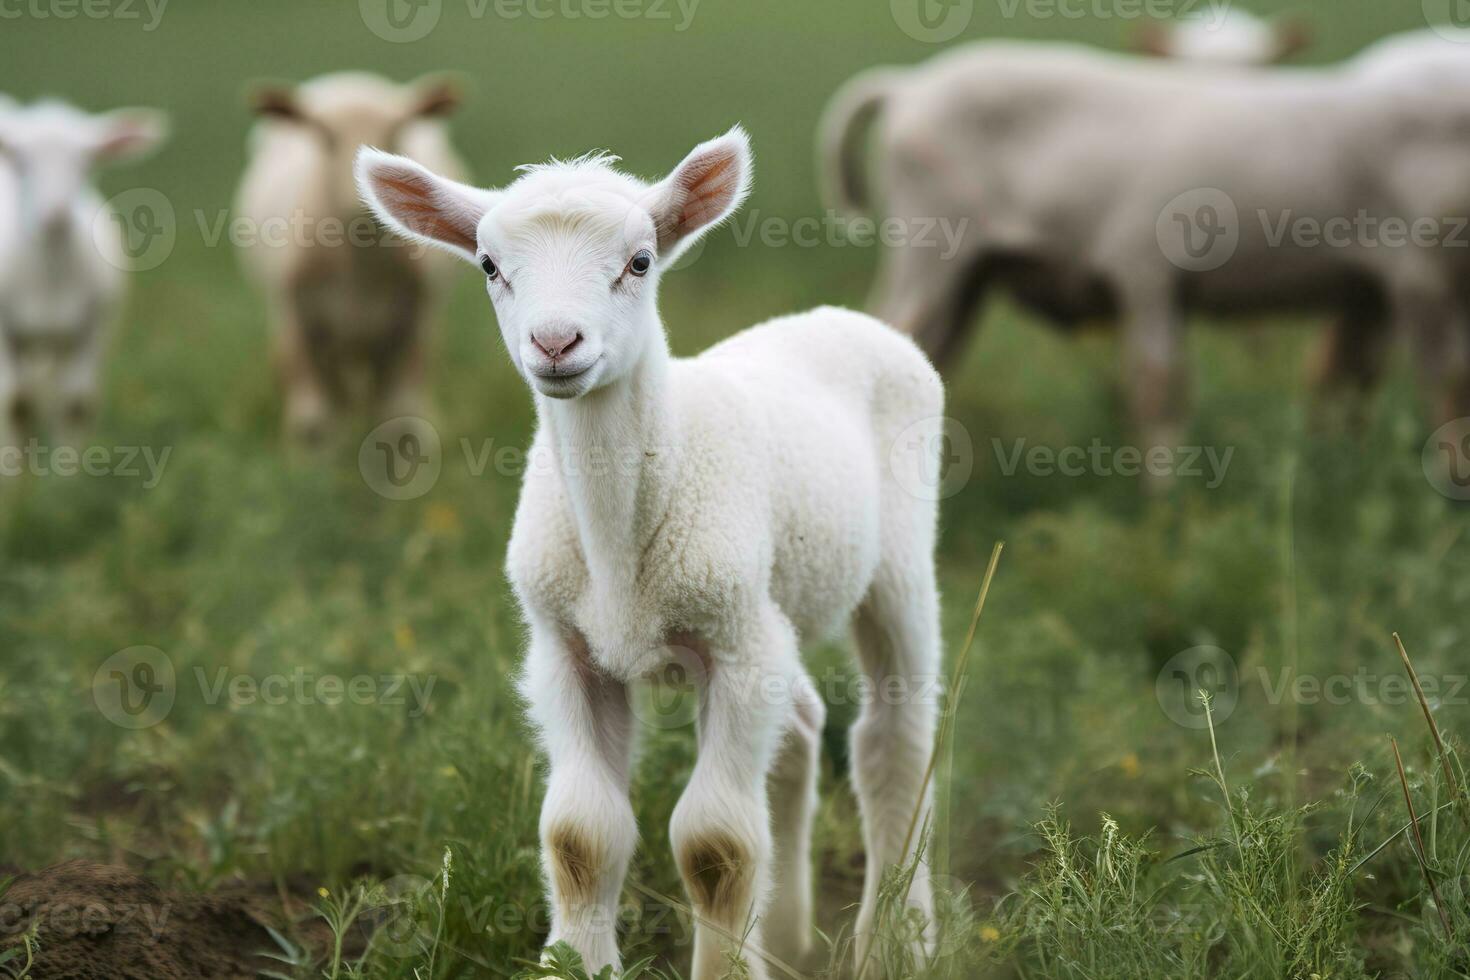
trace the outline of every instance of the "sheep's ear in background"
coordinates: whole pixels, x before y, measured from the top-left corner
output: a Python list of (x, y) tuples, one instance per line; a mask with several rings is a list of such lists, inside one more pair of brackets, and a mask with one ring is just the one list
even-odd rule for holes
[(1275, 61), (1283, 61), (1309, 48), (1314, 40), (1314, 31), (1309, 23), (1299, 18), (1290, 18), (1278, 21), (1274, 27), (1277, 41)]
[(705, 232), (726, 218), (738, 208), (749, 192), (752, 174), (752, 155), (747, 134), (738, 124), (724, 135), (701, 144), (691, 151), (670, 175), (651, 189), (649, 212), (654, 221), (661, 264), (667, 267)]
[(1131, 48), (1136, 53), (1153, 57), (1170, 57), (1172, 53), (1171, 48), (1171, 35), (1170, 26), (1160, 21), (1149, 21), (1139, 25), (1133, 33)]
[(255, 114), (272, 118), (302, 122), (304, 116), (296, 99), (295, 92), (288, 86), (264, 84), (255, 87), (248, 97), (248, 105)]
[(95, 151), (97, 159), (107, 162), (119, 162), (138, 159), (152, 152), (166, 139), (169, 129), (167, 115), (154, 109), (131, 108), (118, 110), (100, 116)]
[(477, 230), (480, 221), (498, 199), (498, 192), (480, 189), (438, 176), (408, 158), (365, 147), (358, 154), (355, 167), (359, 193), (364, 201), (386, 226), (409, 238), (449, 250), (478, 265)]
[(449, 115), (458, 109), (463, 99), (463, 87), (455, 76), (444, 74), (435, 74), (419, 79), (409, 85), (412, 91), (410, 117), (435, 117)]

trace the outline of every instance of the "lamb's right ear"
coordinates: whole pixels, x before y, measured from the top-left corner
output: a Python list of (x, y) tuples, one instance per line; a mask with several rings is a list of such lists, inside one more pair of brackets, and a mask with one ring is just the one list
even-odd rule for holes
[(371, 148), (365, 148), (358, 152), (355, 169), (360, 196), (382, 222), (405, 237), (449, 250), (478, 265), (477, 230), (480, 221), (498, 199), (498, 192), (480, 189), (438, 176), (410, 159)]

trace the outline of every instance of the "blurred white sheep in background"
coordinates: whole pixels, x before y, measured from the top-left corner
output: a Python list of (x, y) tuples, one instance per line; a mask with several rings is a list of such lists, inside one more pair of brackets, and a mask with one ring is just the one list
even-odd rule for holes
[(1156, 21), (1144, 25), (1135, 39), (1135, 47), (1142, 53), (1203, 65), (1222, 66), (1256, 66), (1281, 62), (1304, 49), (1310, 44), (1310, 33), (1300, 21), (1275, 19), (1268, 21), (1233, 5), (1224, 10), (1173, 21)]
[(255, 108), (262, 118), (252, 135), (249, 160), (237, 197), (236, 212), (252, 233), (241, 249), (246, 270), (265, 292), (272, 324), (275, 363), (285, 395), (285, 423), (289, 436), (304, 444), (325, 441), (345, 412), (367, 410), (372, 425), (399, 416), (423, 416), (430, 411), (424, 388), (429, 325), (444, 296), (451, 261), (443, 255), (382, 236), (358, 199), (352, 167), (358, 149), (368, 145), (398, 152), (452, 177), (463, 179), (466, 168), (452, 147), (444, 119), (460, 103), (457, 87), (444, 77), (401, 85), (368, 73), (326, 74), (293, 88), (267, 86), (255, 94)]
[(122, 229), (108, 221), (104, 200), (90, 183), (97, 165), (138, 158), (154, 149), (166, 135), (166, 118), (154, 110), (124, 109), (94, 116), (59, 101), (45, 100), (26, 107), (0, 100), (0, 351), (0, 446), (44, 435), (61, 444), (77, 445), (91, 426), (100, 404), (100, 373), (110, 324), (121, 302), (126, 261), (122, 246)]

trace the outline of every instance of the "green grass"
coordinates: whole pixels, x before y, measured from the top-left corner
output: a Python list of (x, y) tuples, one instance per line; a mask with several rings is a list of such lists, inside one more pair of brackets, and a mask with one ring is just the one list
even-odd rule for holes
[[(914, 63), (935, 50), (896, 31), (885, 4), (703, 3), (687, 32), (656, 21), (471, 20), (451, 1), (435, 34), (416, 44), (387, 44), (366, 31), (353, 3), (179, 3), (152, 33), (122, 21), (0, 21), (0, 89), (25, 97), (56, 91), (92, 107), (151, 102), (171, 110), (177, 135), (157, 160), (104, 177), (109, 194), (138, 185), (164, 191), (179, 218), (178, 246), (160, 268), (139, 274), (110, 366), (101, 445), (172, 448), (164, 479), (25, 477), (0, 484), (0, 863), (33, 868), (76, 855), (127, 863), (182, 887), (209, 888), (243, 875), (305, 876), (330, 891), (322, 911), (341, 920), (357, 889), (407, 874), (423, 908), (411, 943), (336, 965), (341, 977), (508, 977), (538, 952), (547, 925), (535, 845), (541, 777), (511, 687), (522, 637), (500, 568), (518, 487), (514, 475), (473, 474), (460, 446), (524, 447), (531, 413), (473, 274), (460, 280), (434, 356), (444, 474), (426, 497), (394, 503), (371, 492), (350, 457), (310, 466), (282, 454), (261, 302), (241, 281), (229, 247), (209, 247), (195, 222), (226, 208), (243, 161), (247, 81), (364, 66), (401, 78), (450, 67), (467, 73), (473, 91), (456, 136), (483, 181), (504, 181), (516, 164), (605, 145), (643, 174), (662, 172), (696, 142), (742, 119), (754, 134), (758, 175), (751, 210), (788, 219), (817, 214), (812, 129), (827, 95), (850, 73), (876, 62)], [(1002, 303), (992, 308), (951, 390), (951, 412), (972, 438), (974, 475), (944, 506), (940, 558), (948, 649), (957, 650), (993, 542), (1007, 541), (939, 778), (942, 805), (931, 849), (945, 871), (947, 942), (932, 976), (1460, 976), (1468, 967), (1443, 932), (1404, 836), (1364, 860), (1407, 821), (1384, 731), (1400, 736), (1428, 853), (1457, 936), (1469, 935), (1467, 833), (1455, 815), (1390, 638), (1397, 629), (1443, 705), (1436, 718), (1453, 745), (1464, 730), (1470, 513), (1434, 492), (1419, 467), (1426, 431), (1403, 371), (1372, 402), (1360, 430), (1314, 400), (1302, 378), (1315, 324), (1193, 325), (1197, 413), (1189, 442), (1235, 451), (1221, 486), (1186, 479), (1157, 500), (1129, 477), (1005, 475), (1000, 459), (1014, 445), (1127, 445), (1107, 335), (1060, 339)], [(693, 265), (669, 277), (662, 302), (675, 349), (687, 353), (770, 315), (826, 302), (861, 303), (875, 256), (858, 248), (743, 247), (722, 230)], [(664, 829), (694, 756), (690, 730), (648, 731), (634, 796), (644, 835), (627, 891), (625, 958), (672, 976), (688, 966), (689, 919), (657, 896), (680, 896)], [(861, 850), (842, 734), (855, 715), (853, 676), (841, 648), (813, 651), (813, 668), (831, 700), (817, 838), (821, 926), (839, 948), (860, 888)], [(93, 704), (93, 675), (113, 652), (143, 644), (166, 652), (177, 680), (174, 707), (159, 725), (133, 732), (110, 723)], [(432, 688), (422, 711), (406, 687), (402, 703), (251, 703), (208, 695), (223, 676), (409, 677)], [(1158, 675), (1177, 653), (1202, 645), (1226, 650), (1239, 674), (1231, 710), (1216, 692), (1217, 767), (1186, 692), (1195, 679)], [(1344, 0), (1313, 6), (1323, 60), (1415, 22), (1417, 7)], [(1118, 20), (1007, 20), (980, 3), (967, 36), (1078, 37), (1116, 46), (1130, 25)], [(1353, 679), (1347, 698), (1276, 693), (1338, 676)]]

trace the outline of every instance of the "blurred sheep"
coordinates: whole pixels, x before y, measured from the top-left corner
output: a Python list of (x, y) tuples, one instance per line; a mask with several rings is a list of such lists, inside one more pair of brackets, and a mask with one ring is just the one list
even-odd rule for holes
[(251, 137), (250, 158), (238, 193), (236, 210), (255, 234), (241, 245), (244, 266), (266, 295), (273, 327), (274, 362), (284, 391), (286, 433), (299, 444), (316, 445), (327, 439), (345, 412), (367, 410), (373, 424), (401, 416), (423, 416), (429, 412), (424, 376), (430, 323), (449, 285), (450, 259), (382, 234), (359, 202), (352, 169), (357, 150), (368, 145), (400, 153), (453, 178), (464, 179), (467, 170), (451, 144), (444, 118), (459, 105), (459, 91), (451, 81), (440, 76), (400, 85), (369, 73), (326, 74), (293, 88), (267, 86), (255, 92), (254, 107), (261, 119)]
[[(1150, 444), (1170, 444), (1185, 420), (1185, 316), (1192, 311), (1226, 315), (1319, 311), (1341, 317), (1321, 369), (1326, 380), (1367, 387), (1383, 369), (1385, 338), (1398, 335), (1413, 349), (1429, 412), (1440, 419), (1470, 413), (1470, 249), (1453, 247), (1454, 215), (1470, 215), (1470, 73), (1465, 54), (1419, 36), (1328, 69), (1259, 68), (1246, 72), (1205, 71), (1078, 46), (997, 42), (958, 48), (910, 71), (878, 70), (857, 77), (834, 98), (821, 130), (828, 199), (844, 211), (866, 210), (861, 138), (868, 123), (875, 123), (876, 173), (885, 215), (918, 229), (937, 220), (966, 220), (966, 241), (956, 254), (907, 244), (885, 249), (871, 310), (917, 338), (942, 367), (952, 363), (986, 292), (1003, 286), (1024, 305), (1065, 328), (1104, 318), (1121, 322), (1125, 389), (1137, 425)], [(1389, 219), (1406, 229), (1429, 226), (1439, 239), (1387, 246)], [(1349, 226), (1331, 242), (1294, 233), (1301, 228), (1342, 227)], [(1186, 249), (1218, 245), (1221, 251), (1194, 256)]]
[(1230, 7), (1221, 12), (1172, 21), (1153, 21), (1142, 26), (1135, 38), (1135, 47), (1140, 53), (1203, 65), (1244, 67), (1274, 64), (1285, 60), (1305, 49), (1311, 42), (1310, 32), (1302, 22), (1290, 20), (1266, 20), (1240, 8)]
[(45, 436), (60, 444), (77, 445), (93, 423), (100, 403), (100, 375), (109, 329), (122, 299), (126, 263), (121, 230), (91, 182), (97, 166), (137, 158), (153, 150), (167, 134), (166, 117), (153, 110), (127, 108), (94, 116), (60, 101), (46, 100), (24, 107), (4, 99), (0, 104), (0, 335), (0, 446), (14, 446), (24, 439)]

